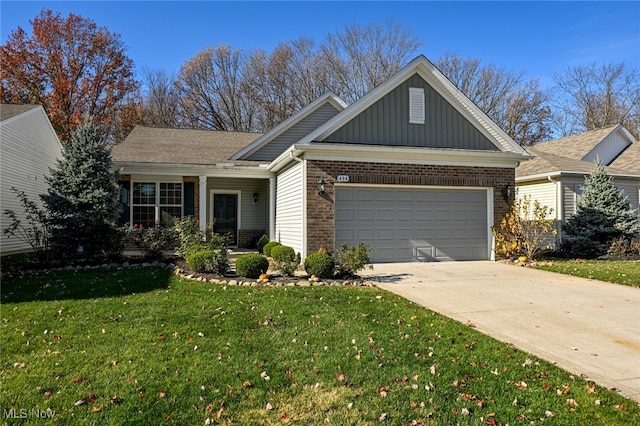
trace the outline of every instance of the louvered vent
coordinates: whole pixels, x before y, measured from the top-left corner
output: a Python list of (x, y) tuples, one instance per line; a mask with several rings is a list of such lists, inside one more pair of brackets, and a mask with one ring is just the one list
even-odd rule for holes
[(410, 112), (409, 123), (414, 124), (425, 124), (425, 94), (423, 88), (409, 88), (409, 106)]

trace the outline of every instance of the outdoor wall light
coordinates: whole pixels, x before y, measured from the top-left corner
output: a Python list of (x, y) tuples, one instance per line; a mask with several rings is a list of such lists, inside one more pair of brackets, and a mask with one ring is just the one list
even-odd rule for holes
[(256, 192), (254, 192), (253, 197), (253, 203), (254, 205), (258, 203), (259, 198), (259, 194)]
[(322, 177), (318, 183), (318, 194), (319, 196), (323, 196), (325, 193), (325, 187), (326, 183), (324, 179)]
[(503, 191), (502, 192), (503, 196), (507, 201), (511, 199), (512, 197), (513, 189), (511, 185), (508, 184), (503, 187)]

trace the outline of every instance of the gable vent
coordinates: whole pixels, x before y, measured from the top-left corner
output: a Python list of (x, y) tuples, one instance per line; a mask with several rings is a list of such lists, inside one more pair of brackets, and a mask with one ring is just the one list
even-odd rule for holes
[(412, 124), (425, 124), (425, 97), (424, 88), (409, 88), (409, 109), (410, 113), (409, 122)]

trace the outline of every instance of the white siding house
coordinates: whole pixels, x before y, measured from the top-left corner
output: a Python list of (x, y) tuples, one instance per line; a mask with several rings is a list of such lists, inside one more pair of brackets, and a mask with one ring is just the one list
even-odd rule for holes
[[(40, 203), (40, 194), (46, 193), (48, 186), (44, 176), (49, 176), (49, 169), (55, 167), (56, 159), (60, 158), (62, 153), (62, 146), (42, 106), (0, 104), (0, 151), (1, 195), (0, 200), (2, 213), (7, 209), (15, 211), (24, 221), (24, 213), (15, 193), (10, 189), (14, 187), (25, 192), (29, 200)], [(1, 235), (0, 244), (0, 255), (29, 251), (30, 247), (27, 243), (15, 238)], [(3, 230), (9, 226), (10, 222), (7, 216), (3, 214), (0, 217), (0, 229)]]
[(291, 167), (282, 172), (277, 176), (276, 211), (275, 236), (274, 240), (293, 248), (296, 253), (301, 253), (304, 258), (307, 255), (304, 243), (304, 200), (303, 174), (304, 163), (294, 163)]

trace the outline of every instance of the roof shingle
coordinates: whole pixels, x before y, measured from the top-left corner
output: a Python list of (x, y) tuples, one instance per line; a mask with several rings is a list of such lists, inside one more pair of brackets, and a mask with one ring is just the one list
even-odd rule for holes
[(263, 134), (257, 133), (249, 133), (203, 130), (160, 128), (136, 126), (123, 142), (111, 149), (114, 162), (127, 162), (173, 164), (183, 164), (212, 165), (218, 163), (232, 163), (236, 165), (254, 165), (261, 162), (242, 160), (229, 160), (234, 154), (254, 141)]

